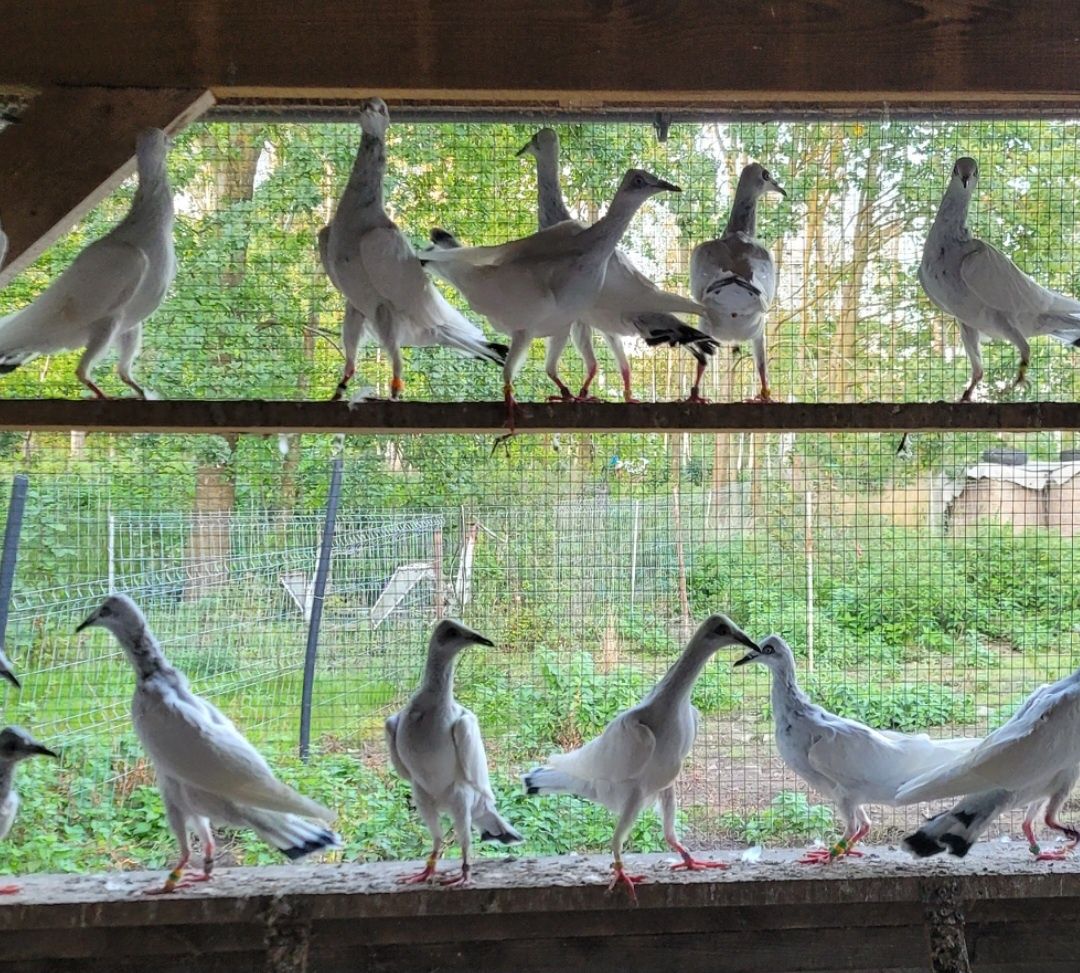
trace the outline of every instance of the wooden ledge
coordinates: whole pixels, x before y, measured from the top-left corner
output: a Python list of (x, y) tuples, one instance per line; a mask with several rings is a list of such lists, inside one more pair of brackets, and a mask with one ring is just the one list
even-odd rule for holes
[[(1033, 402), (1029, 403), (721, 403), (701, 405), (682, 403), (544, 403), (523, 403), (519, 409), (517, 427), (521, 433), (585, 432), (677, 432), (754, 431), (759, 432), (1022, 431), (1080, 429), (1080, 403)], [(134, 433), (222, 433), (495, 434), (505, 432), (506, 407), (500, 402), (363, 402), (349, 408), (345, 403), (247, 400), (216, 401), (62, 400), (0, 400), (0, 429)]]
[(822, 868), (796, 865), (797, 851), (771, 851), (752, 864), (730, 850), (714, 853), (734, 866), (726, 872), (671, 873), (669, 856), (628, 856), (628, 867), (648, 875), (633, 909), (621, 893), (606, 894), (610, 860), (602, 856), (478, 861), (470, 889), (400, 886), (395, 880), (421, 863), (349, 864), (221, 870), (213, 882), (166, 897), (145, 897), (141, 891), (162, 881), (164, 872), (27, 877), (20, 895), (0, 900), (0, 972), (61, 969), (77, 973), (200, 970), (336, 973), (361, 969), (387, 973), (428, 971), (620, 971), (635, 973), (675, 967), (682, 973), (725, 971), (888, 971), (963, 970), (958, 955), (968, 952), (978, 972), (1075, 970), (1075, 945), (1070, 926), (1080, 917), (1080, 862), (1035, 863), (1021, 842), (979, 845), (968, 858), (914, 862), (901, 852), (869, 848), (867, 857)]

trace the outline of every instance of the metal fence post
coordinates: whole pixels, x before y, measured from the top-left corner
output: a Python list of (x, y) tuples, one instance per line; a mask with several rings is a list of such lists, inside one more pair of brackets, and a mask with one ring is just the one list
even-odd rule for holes
[(18, 474), (13, 478), (10, 502), (8, 509), (2, 551), (0, 555), (0, 650), (4, 649), (6, 642), (6, 630), (9, 614), (12, 589), (17, 563), (18, 550), (28, 485), (28, 477), (24, 474)]
[(340, 455), (333, 462), (319, 557), (314, 583), (312, 607), (309, 621), (304, 668), (301, 707), (299, 743), (300, 759), (307, 761), (310, 751), (310, 732), (312, 697), (324, 595), (329, 572), (341, 483), (343, 463)]

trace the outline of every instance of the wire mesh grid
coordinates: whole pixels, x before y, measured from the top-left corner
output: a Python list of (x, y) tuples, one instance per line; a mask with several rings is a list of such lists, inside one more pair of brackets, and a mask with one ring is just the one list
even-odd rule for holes
[[(771, 382), (778, 398), (810, 401), (955, 398), (970, 374), (954, 322), (931, 306), (915, 279), (922, 246), (956, 156), (970, 153), (980, 162), (981, 180), (970, 220), (976, 234), (999, 246), (1040, 282), (1071, 295), (1080, 292), (1076, 229), (1077, 140), (1074, 120), (678, 122), (660, 144), (651, 125), (626, 122), (559, 124), (564, 191), (573, 214), (589, 222), (601, 214), (627, 166), (642, 165), (680, 183), (685, 191), (652, 199), (637, 217), (623, 243), (641, 269), (659, 284), (685, 294), (692, 246), (717, 236), (727, 217), (739, 169), (752, 158), (766, 163), (789, 193), (785, 201), (772, 196), (760, 204), (758, 236), (773, 250), (780, 284), (768, 325)], [(177, 207), (178, 277), (166, 302), (149, 322), (138, 372), (163, 397), (327, 398), (341, 375), (340, 321), (344, 305), (321, 270), (315, 236), (332, 214), (360, 138), (358, 125), (235, 122), (198, 123), (178, 138), (169, 160)], [(431, 226), (444, 226), (468, 244), (499, 243), (535, 229), (536, 193), (532, 159), (514, 157), (535, 126), (479, 123), (396, 125), (389, 130), (388, 206), (416, 247), (424, 246)], [(497, 367), (428, 349), (411, 351), (405, 374), (407, 397), (452, 400), (498, 397), (502, 389)], [(1075, 399), (1078, 392), (1070, 350), (1047, 338), (1035, 341), (1030, 390), (1010, 393), (1017, 352), (1001, 341), (988, 345), (985, 396)], [(0, 311), (16, 310), (33, 297), (92, 239), (120, 218), (134, 190), (129, 182), (0, 294)], [(679, 351), (629, 344), (638, 397), (668, 400), (688, 393), (694, 361)], [(72, 355), (38, 360), (3, 380), (10, 396), (78, 395)], [(755, 392), (753, 366), (744, 350), (718, 355), (707, 377), (707, 393), (722, 401)], [(356, 385), (386, 395), (389, 365), (373, 345), (365, 351)], [(553, 390), (542, 370), (539, 342), (518, 381), (521, 397), (544, 397)], [(617, 400), (622, 386), (607, 349), (600, 347), (602, 373), (596, 393)], [(573, 387), (583, 371), (571, 348), (564, 356), (564, 374)], [(127, 390), (112, 376), (104, 387), (118, 394)]]
[[(417, 686), (430, 628), (441, 615), (456, 614), (497, 642), (461, 656), (456, 695), (479, 716), (500, 803), (533, 854), (605, 849), (613, 824), (607, 812), (571, 798), (526, 798), (516, 777), (552, 752), (587, 741), (619, 710), (640, 699), (674, 660), (697, 622), (724, 610), (757, 638), (776, 631), (795, 647), (801, 682), (817, 703), (879, 727), (972, 737), (1000, 724), (1035, 687), (1076, 667), (1080, 605), (1073, 511), (1080, 471), (1074, 433), (916, 435), (912, 460), (896, 458), (896, 437), (870, 434), (527, 435), (494, 455), (482, 436), (305, 437), (276, 444), (257, 437), (59, 436), (10, 437), (2, 470), (28, 470), (30, 481), (7, 644), (25, 687), (0, 698), (4, 721), (23, 723), (64, 753), (60, 768), (29, 761), (21, 775), (24, 804), (17, 833), (0, 847), (0, 869), (31, 870), (165, 862), (171, 846), (153, 780), (126, 715), (133, 676), (110, 635), (72, 629), (113, 585), (140, 600), (169, 657), (306, 793), (341, 809), (346, 858), (417, 857), (427, 840), (385, 755), (381, 724)], [(834, 832), (832, 807), (784, 766), (775, 749), (767, 671), (733, 667), (726, 651), (706, 667), (693, 692), (703, 720), (679, 782), (680, 828), (697, 846), (799, 845)], [(344, 480), (315, 669), (309, 762), (297, 758), (305, 647), (333, 453), (344, 456)], [(921, 819), (926, 807), (872, 808), (875, 840), (893, 840)], [(634, 850), (661, 849), (660, 823), (649, 813), (632, 834)], [(235, 861), (272, 861), (272, 852), (242, 834), (230, 846)], [(1017, 833), (1014, 815), (990, 835)]]

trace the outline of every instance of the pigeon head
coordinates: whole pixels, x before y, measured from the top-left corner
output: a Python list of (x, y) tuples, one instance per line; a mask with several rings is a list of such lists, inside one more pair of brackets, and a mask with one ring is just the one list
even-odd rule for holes
[(389, 114), (386, 102), (376, 96), (364, 101), (361, 106), (359, 122), (364, 133), (379, 139), (383, 139), (389, 125)]
[(23, 728), (16, 726), (8, 726), (0, 730), (0, 764), (12, 764), (32, 756), (39, 755), (57, 758), (58, 754), (39, 743)]
[(718, 649), (723, 647), (740, 645), (757, 651), (758, 645), (746, 633), (727, 616), (723, 614), (715, 614), (706, 620), (699, 628), (695, 637), (713, 648)]
[(452, 658), (468, 646), (474, 644), (489, 646), (494, 646), (494, 642), (455, 619), (445, 619), (436, 626), (431, 638), (431, 649), (437, 652), (442, 658)]
[(746, 189), (756, 198), (771, 192), (777, 193), (786, 197), (787, 193), (779, 184), (772, 173), (759, 163), (753, 162), (744, 167), (740, 176), (740, 188)]
[(106, 598), (101, 605), (79, 624), (75, 631), (79, 632), (90, 627), (101, 627), (111, 631), (123, 645), (129, 645), (138, 640), (145, 628), (145, 620), (141, 611), (132, 599), (122, 594), (114, 594)]
[(638, 169), (630, 169), (625, 174), (620, 184), (618, 195), (636, 199), (643, 200), (664, 191), (681, 192), (680, 187), (644, 170)]
[(559, 152), (559, 139), (557, 134), (553, 129), (545, 127), (537, 131), (530, 140), (515, 154), (520, 157), (527, 154), (539, 158), (543, 156), (557, 157)]
[(774, 669), (781, 669), (794, 664), (794, 656), (788, 644), (778, 635), (770, 635), (760, 643), (757, 647), (735, 662), (734, 666), (741, 666), (748, 663), (757, 662), (768, 666)]
[(968, 157), (961, 157), (955, 162), (952, 174), (952, 181), (958, 181), (963, 189), (973, 190), (977, 184), (978, 178), (978, 166), (975, 159)]

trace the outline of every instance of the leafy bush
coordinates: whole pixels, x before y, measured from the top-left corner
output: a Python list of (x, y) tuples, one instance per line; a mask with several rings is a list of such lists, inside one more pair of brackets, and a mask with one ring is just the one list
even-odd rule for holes
[(833, 826), (833, 812), (827, 805), (811, 804), (804, 793), (784, 790), (774, 796), (768, 807), (752, 814), (744, 819), (733, 813), (721, 815), (721, 825), (752, 845), (763, 844), (776, 839), (786, 844), (796, 840), (822, 838), (830, 832)]
[(808, 679), (808, 691), (816, 703), (839, 715), (859, 720), (875, 728), (905, 731), (917, 731), (933, 726), (974, 722), (976, 716), (974, 705), (968, 697), (945, 687), (930, 685), (904, 685), (885, 687), (853, 684), (850, 680), (841, 681), (833, 677)]

